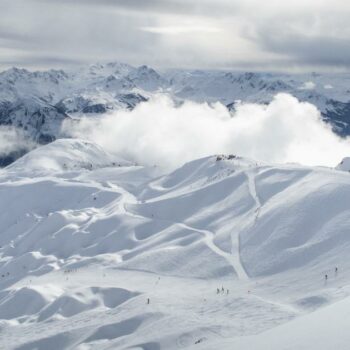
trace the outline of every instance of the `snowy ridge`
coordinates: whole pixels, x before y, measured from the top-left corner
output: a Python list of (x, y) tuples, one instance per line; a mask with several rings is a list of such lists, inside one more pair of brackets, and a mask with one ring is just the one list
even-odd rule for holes
[(7, 168), (8, 171), (17, 174), (22, 174), (41, 175), (69, 171), (80, 171), (84, 169), (91, 170), (98, 168), (103, 168), (110, 167), (131, 165), (131, 163), (119, 158), (110, 155), (97, 145), (87, 141), (76, 139), (60, 139), (44, 147), (40, 147), (25, 155)]
[[(325, 327), (329, 318), (343, 330), (348, 316), (338, 310), (347, 305), (350, 296), (349, 227), (350, 175), (346, 172), (332, 169), (289, 165), (279, 166), (259, 163), (233, 155), (217, 155), (193, 161), (168, 174), (160, 175), (157, 170), (134, 165), (126, 161), (114, 159), (91, 142), (61, 139), (33, 151), (0, 172), (0, 302), (1, 322), (0, 347), (4, 349), (206, 349), (239, 347), (243, 349), (288, 349), (288, 343), (300, 349), (312, 349), (313, 335), (305, 332), (305, 322), (318, 322), (324, 336), (334, 336), (336, 329)], [(346, 331), (337, 344), (339, 349), (347, 349), (349, 338)], [(329, 342), (317, 342), (315, 349), (328, 349)], [(293, 334), (294, 341), (290, 340), (288, 334)]]

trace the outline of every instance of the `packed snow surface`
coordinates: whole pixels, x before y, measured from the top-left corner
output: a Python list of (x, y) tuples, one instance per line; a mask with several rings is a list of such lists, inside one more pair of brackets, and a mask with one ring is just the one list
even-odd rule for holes
[(288, 349), (315, 350), (335, 348), (341, 350), (349, 349), (350, 293), (350, 235), (350, 176), (349, 172), (328, 168), (306, 167), (290, 164), (280, 166), (260, 163), (233, 155), (215, 155), (190, 162), (168, 174), (161, 174), (156, 167), (142, 167), (122, 159), (116, 159), (91, 142), (63, 139), (32, 151), (0, 172), (0, 349), (135, 349), (153, 350), (164, 349), (218, 349), (275, 350)]

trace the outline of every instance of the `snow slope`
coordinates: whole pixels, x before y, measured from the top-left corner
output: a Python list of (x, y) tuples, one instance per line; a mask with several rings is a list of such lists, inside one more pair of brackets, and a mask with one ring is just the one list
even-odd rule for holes
[[(285, 324), (272, 329), (257, 335), (232, 339), (227, 342), (220, 343), (220, 349), (246, 349), (263, 350), (267, 349), (272, 350), (292, 350), (296, 349), (300, 350), (319, 349), (347, 349), (349, 346), (348, 325), (350, 320), (349, 303), (349, 298), (345, 298), (344, 300), (321, 309)], [(214, 348), (217, 344), (206, 345), (195, 347), (201, 349)]]
[(347, 331), (350, 290), (349, 234), (350, 212), (350, 176), (347, 172), (324, 168), (310, 168), (293, 165), (269, 165), (231, 155), (221, 155), (195, 160), (169, 174), (161, 175), (156, 169), (137, 166), (126, 161), (113, 159), (94, 144), (80, 140), (61, 139), (33, 151), (0, 172), (0, 349), (7, 349), (229, 349), (327, 349), (332, 348), (347, 349), (350, 338)]
[(337, 167), (338, 170), (346, 171), (350, 171), (350, 158), (348, 157), (346, 157), (346, 159), (345, 157)]
[(40, 147), (25, 155), (13, 164), (7, 167), (8, 171), (13, 173), (23, 175), (25, 173), (33, 175), (45, 174), (53, 172), (56, 174), (63, 171), (73, 170), (80, 171), (83, 169), (88, 169), (105, 168), (115, 166), (122, 166), (131, 165), (131, 163), (110, 155), (97, 145), (88, 141), (76, 139), (60, 139), (44, 147)]

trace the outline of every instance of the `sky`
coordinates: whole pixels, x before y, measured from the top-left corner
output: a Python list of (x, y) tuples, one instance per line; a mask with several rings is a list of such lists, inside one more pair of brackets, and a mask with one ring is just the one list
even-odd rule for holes
[(292, 72), (305, 71), (341, 71), (350, 69), (350, 2), (346, 0), (295, 0), (291, 1), (273, 0), (124, 0), (0, 0), (0, 69), (16, 66), (34, 69), (57, 68), (99, 62), (120, 61), (135, 65), (147, 64), (157, 68), (180, 68), (231, 69), (267, 71), (275, 70)]

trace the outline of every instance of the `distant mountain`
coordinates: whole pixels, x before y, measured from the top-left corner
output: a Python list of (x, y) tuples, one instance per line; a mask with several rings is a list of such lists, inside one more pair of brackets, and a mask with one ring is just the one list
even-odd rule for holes
[(69, 70), (53, 70), (32, 72), (25, 69), (12, 68), (0, 73), (0, 125), (13, 126), (23, 129), (29, 138), (40, 144), (46, 144), (60, 137), (61, 123), (68, 118), (78, 118), (84, 115), (97, 115), (120, 109), (132, 109), (141, 102), (145, 102), (155, 93), (167, 93), (178, 101), (187, 100), (202, 102), (220, 102), (227, 106), (229, 110), (234, 110), (235, 102), (239, 100), (246, 102), (269, 103), (278, 92), (286, 92), (296, 96), (299, 100), (311, 102), (318, 107), (325, 121), (331, 124), (335, 132), (342, 136), (350, 135), (350, 93), (349, 84), (350, 74), (314, 74), (294, 75), (265, 73), (174, 70), (159, 72), (147, 66), (135, 67), (121, 63), (113, 62), (105, 64), (97, 64)]

